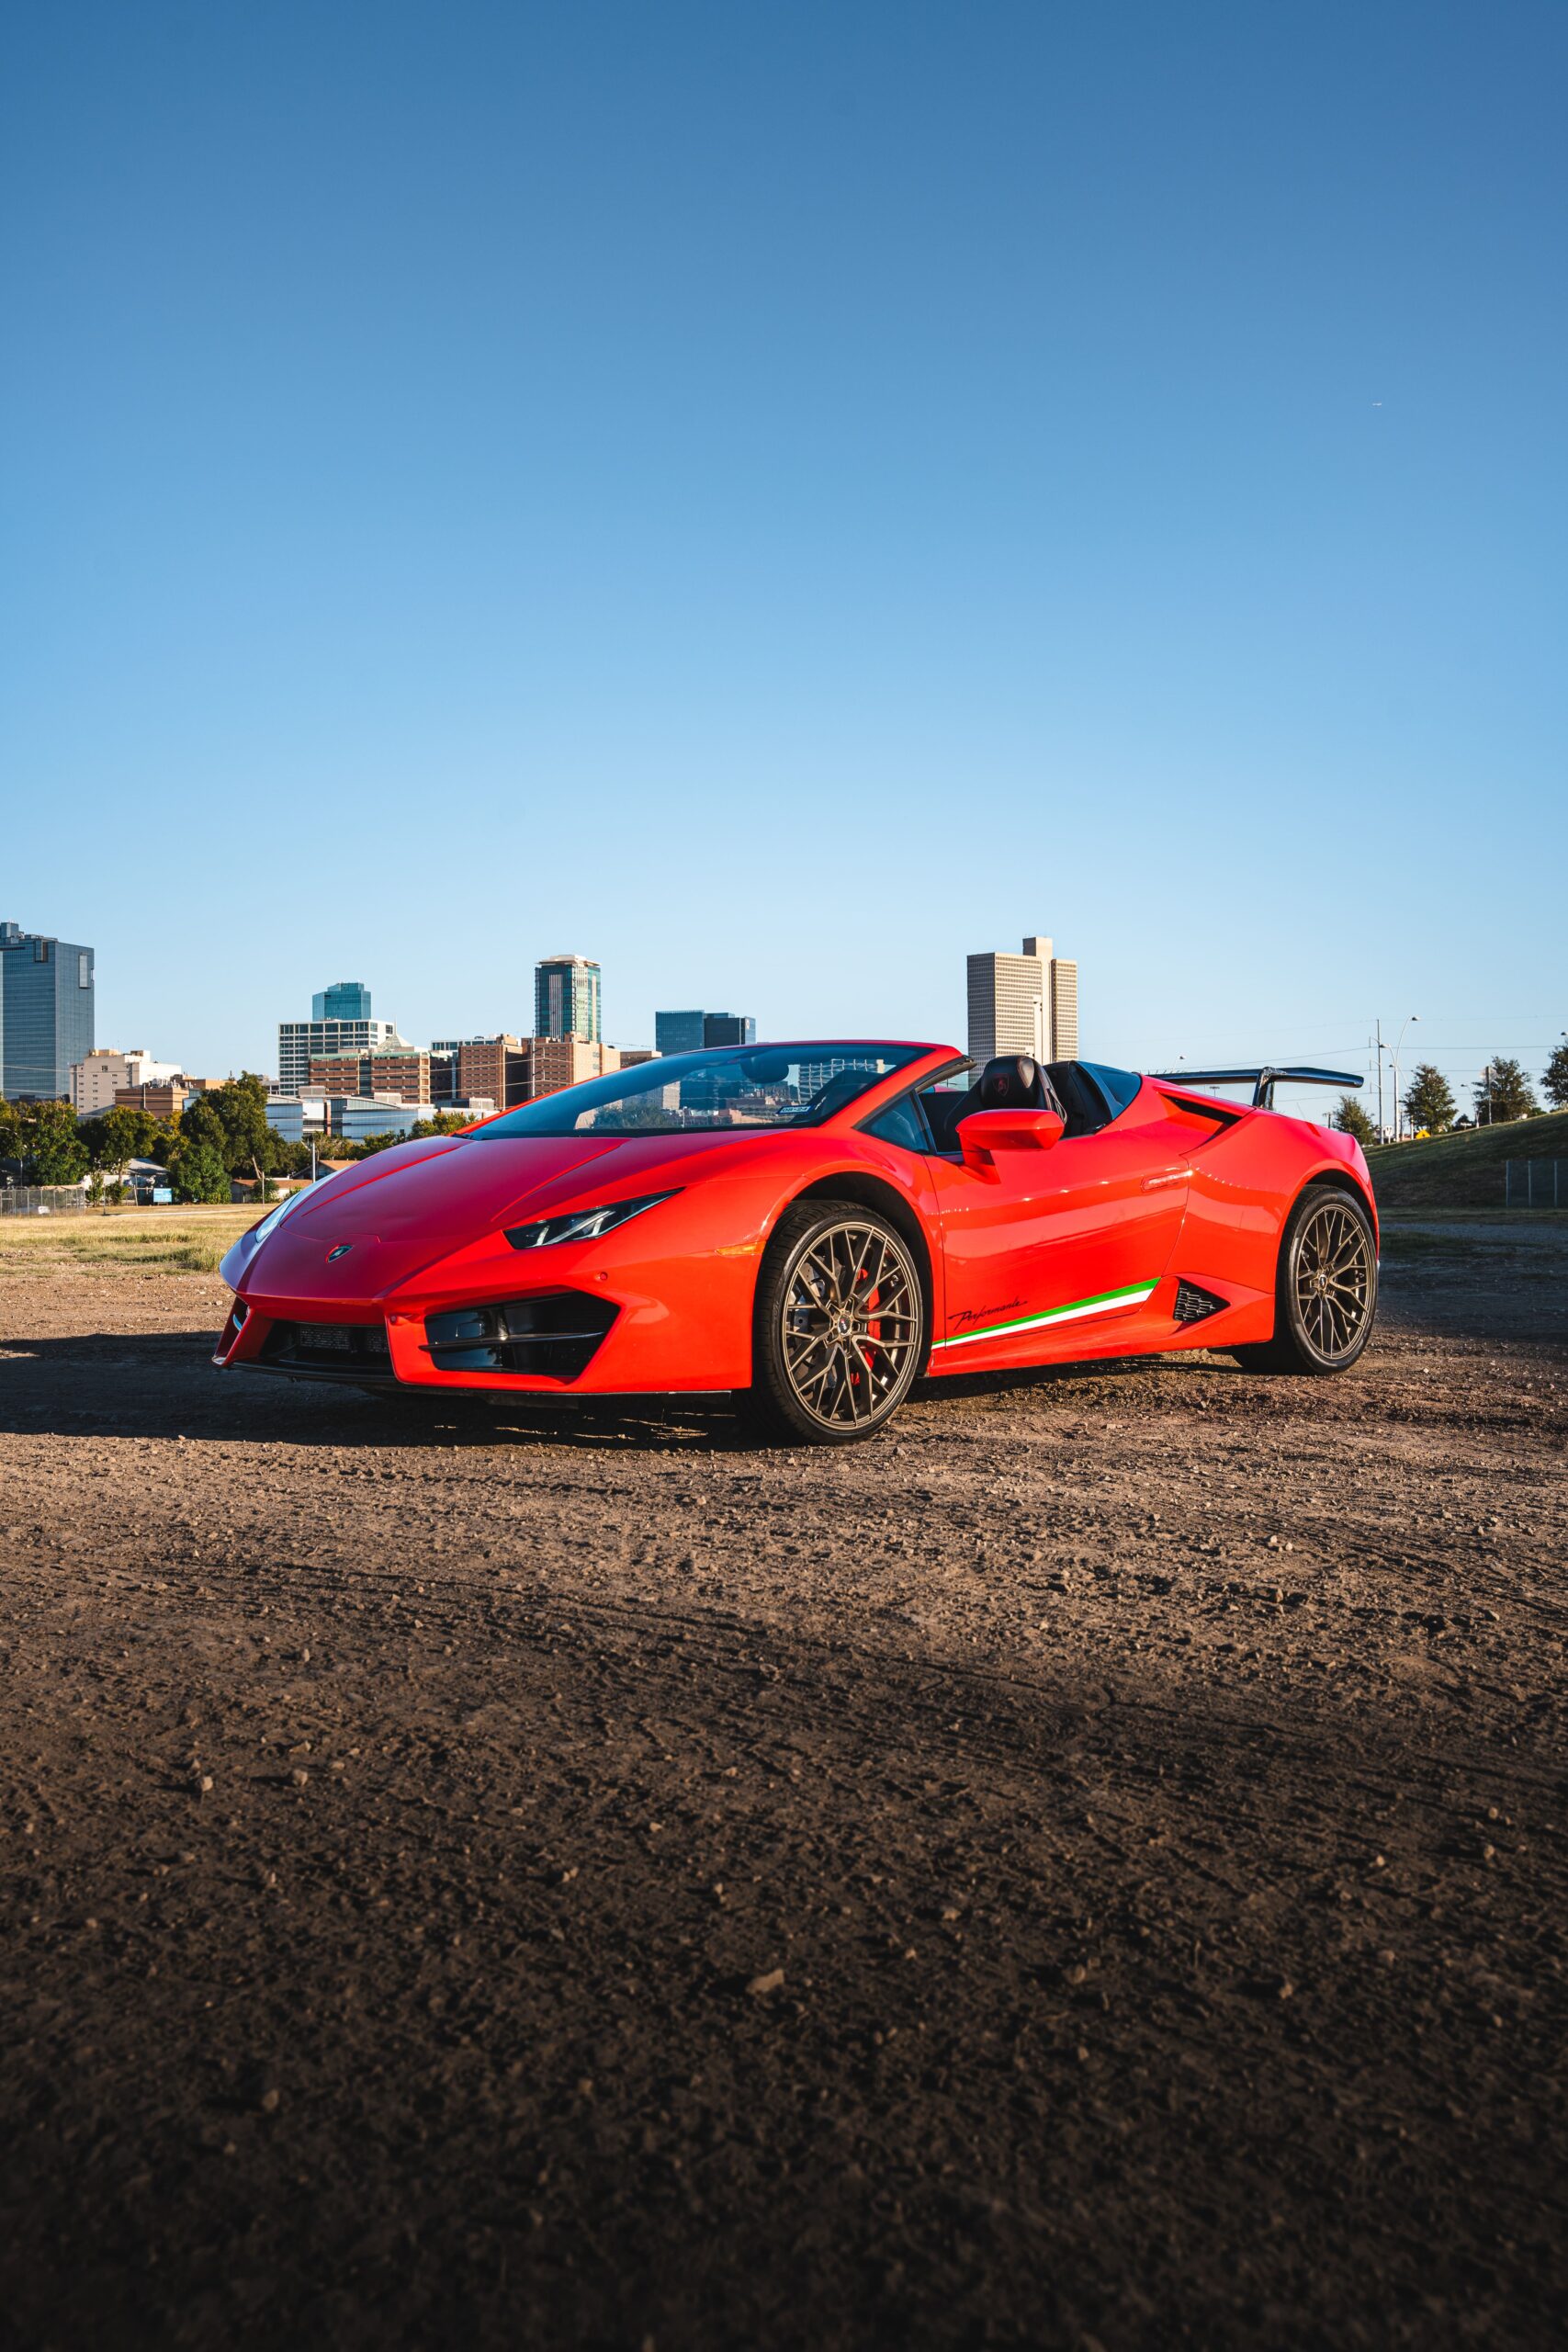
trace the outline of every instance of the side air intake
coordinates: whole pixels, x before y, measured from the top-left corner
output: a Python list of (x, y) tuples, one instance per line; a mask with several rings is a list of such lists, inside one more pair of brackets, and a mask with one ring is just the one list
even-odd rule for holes
[(1173, 1318), (1178, 1324), (1188, 1325), (1201, 1321), (1225, 1308), (1230, 1302), (1184, 1280), (1179, 1280), (1173, 1309)]

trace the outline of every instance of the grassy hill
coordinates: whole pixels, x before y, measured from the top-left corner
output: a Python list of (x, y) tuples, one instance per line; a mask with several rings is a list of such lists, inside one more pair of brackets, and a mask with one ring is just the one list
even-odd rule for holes
[[(1503, 1207), (1505, 1199), (1504, 1161), (1558, 1158), (1568, 1163), (1568, 1111), (1538, 1118), (1372, 1148), (1366, 1154), (1380, 1207)], [(1559, 1171), (1560, 1199), (1568, 1209), (1568, 1168)], [(1541, 1172), (1535, 1177), (1536, 1204), (1543, 1204)], [(1519, 1205), (1521, 1175), (1516, 1165), (1514, 1199)]]

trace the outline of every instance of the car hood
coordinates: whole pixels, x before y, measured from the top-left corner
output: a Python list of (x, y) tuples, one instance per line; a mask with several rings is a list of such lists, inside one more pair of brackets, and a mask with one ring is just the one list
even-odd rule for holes
[[(585, 1188), (615, 1195), (651, 1179), (680, 1184), (717, 1171), (715, 1162), (732, 1157), (741, 1138), (723, 1133), (637, 1137), (548, 1136), (443, 1138), (393, 1148), (332, 1179), (292, 1212), (258, 1245), (246, 1234), (223, 1261), (222, 1277), (248, 1298), (376, 1295), (406, 1280), (451, 1250), (502, 1227), (581, 1199)], [(350, 1248), (329, 1264), (328, 1251)]]

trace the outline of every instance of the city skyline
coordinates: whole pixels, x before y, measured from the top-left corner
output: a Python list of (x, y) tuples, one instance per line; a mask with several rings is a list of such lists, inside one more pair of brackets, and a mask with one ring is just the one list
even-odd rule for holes
[[(504, 1023), (478, 1022), (445, 1038), (433, 1035), (423, 1048), (389, 1019), (325, 1023), (318, 1018), (275, 1024), (276, 1069), (264, 1058), (213, 1057), (213, 1069), (234, 1074), (243, 1067), (277, 1080), (285, 1091), (303, 1084), (310, 1092), (309, 1066), (330, 1032), (337, 1050), (363, 1052), (396, 1044), (415, 1052), (455, 1053), (462, 1043), (491, 1045), (502, 1038), (525, 1048), (529, 1033), (506, 1031)], [(1489, 1042), (1456, 1044), (1435, 1037), (1430, 1023), (1415, 1035), (1408, 1021), (1402, 1020), (1384, 1035), (1383, 1101), (1392, 1128), (1395, 1096), (1395, 1055), (1403, 1047), (1403, 1059), (1397, 1066), (1400, 1088), (1407, 1087), (1417, 1063), (1429, 1062), (1443, 1073), (1467, 1113), (1484, 1066), (1498, 1053), (1510, 1053), (1537, 1079), (1563, 1032), (1551, 1029), (1549, 1017), (1540, 1037), (1522, 1047), (1503, 1036), (1500, 1024), (1493, 1024)], [(1370, 1033), (1361, 1052), (1352, 1043), (1327, 1052), (1318, 1044), (1281, 1047), (1272, 1040), (1209, 1051), (1185, 1045), (1168, 1055), (1122, 1053), (1115, 1057), (1122, 1067), (1151, 1069), (1212, 1063), (1238, 1064), (1254, 1057), (1296, 1062), (1332, 1060), (1334, 1066), (1359, 1071), (1367, 1081), (1361, 1101), (1374, 1114), (1379, 1096), (1377, 1063)], [(973, 1012), (976, 965), (1016, 966), (1036, 954), (1042, 957), (1056, 1020), (1056, 975), (1065, 976), (1071, 1010), (1073, 1048), (1089, 1058), (1106, 1058), (1107, 1047), (1080, 1045), (1077, 1035), (1077, 961), (1054, 958), (1051, 940), (1029, 933), (1023, 940), (1023, 957), (972, 950), (965, 959), (967, 995), (965, 1024), (954, 1024), (944, 1033), (958, 1051), (975, 1051)], [(694, 1010), (680, 1013), (656, 1008), (650, 1025), (656, 1041), (665, 1024), (701, 1022), (707, 1044), (831, 1035), (831, 1028), (759, 1027), (755, 1018)], [(324, 990), (309, 989), (312, 1012), (338, 991), (353, 990), (355, 1003), (369, 1006), (375, 989), (364, 981), (333, 983)], [(1303, 1090), (1280, 1090), (1280, 1106), (1315, 1118), (1326, 1115), (1322, 1099)], [(837, 1034), (915, 1036), (916, 1031), (867, 1023), (840, 1023)], [(649, 1049), (644, 1042), (610, 1036), (604, 1045), (633, 1055)], [(156, 1067), (191, 1074), (199, 1068), (199, 1056), (188, 1056)], [(99, 1036), (95, 1046), (98, 1057), (146, 1050), (118, 1046)], [(534, 968), (536, 1012), (539, 970), (562, 958), (542, 957)], [(12, 922), (4, 927), (16, 941), (34, 935)], [(601, 973), (598, 958), (571, 959)], [(571, 1080), (595, 1073), (586, 1067), (570, 1072)], [(943, 1033), (932, 1029), (924, 1034), (936, 1042)], [(557, 1083), (567, 1080), (565, 1070), (555, 1074)], [(92, 949), (71, 950), (92, 956)], [(593, 1002), (600, 1004), (596, 980)], [(1010, 1035), (1008, 1051), (1018, 1045)]]

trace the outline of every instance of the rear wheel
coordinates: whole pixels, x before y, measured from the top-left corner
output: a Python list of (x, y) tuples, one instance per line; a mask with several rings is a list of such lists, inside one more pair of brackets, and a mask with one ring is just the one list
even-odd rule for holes
[(1343, 1371), (1355, 1363), (1368, 1343), (1375, 1318), (1378, 1278), (1376, 1245), (1371, 1216), (1359, 1198), (1336, 1186), (1310, 1185), (1294, 1206), (1284, 1234), (1279, 1260), (1275, 1336), (1270, 1342), (1235, 1350), (1236, 1358), (1252, 1370), (1323, 1374)]
[(873, 1435), (896, 1411), (919, 1373), (925, 1351), (927, 1308), (911, 1247), (886, 1217), (851, 1203), (807, 1202), (783, 1216), (763, 1263), (755, 1301), (752, 1405), (773, 1433), (796, 1442), (842, 1443)]

